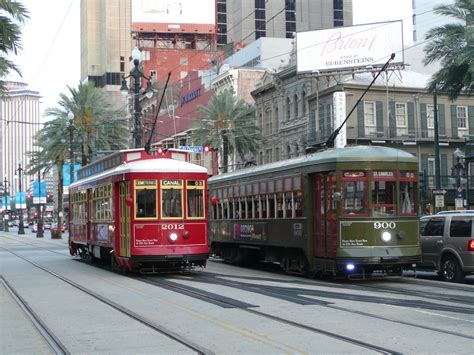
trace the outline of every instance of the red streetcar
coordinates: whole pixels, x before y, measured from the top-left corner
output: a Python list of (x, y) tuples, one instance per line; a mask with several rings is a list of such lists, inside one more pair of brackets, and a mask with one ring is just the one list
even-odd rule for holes
[(191, 269), (196, 266), (205, 267), (209, 255), (207, 221), (207, 170), (203, 167), (180, 160), (150, 155), (143, 149), (132, 149), (118, 152), (84, 167), (78, 171), (78, 181), (70, 185), (70, 216), (69, 246), (71, 255), (77, 255), (88, 261), (94, 258), (110, 260), (114, 268), (145, 273), (151, 273), (169, 270)]

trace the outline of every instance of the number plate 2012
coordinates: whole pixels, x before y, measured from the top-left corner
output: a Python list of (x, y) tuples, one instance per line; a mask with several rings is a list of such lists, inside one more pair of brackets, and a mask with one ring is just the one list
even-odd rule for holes
[(171, 223), (169, 224), (162, 224), (161, 227), (162, 230), (184, 230), (184, 224), (177, 224)]

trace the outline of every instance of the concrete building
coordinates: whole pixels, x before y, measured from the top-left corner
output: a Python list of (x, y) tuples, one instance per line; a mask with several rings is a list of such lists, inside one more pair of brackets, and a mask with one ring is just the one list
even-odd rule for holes
[(352, 0), (336, 0), (332, 1), (320, 0), (274, 0), (270, 1), (262, 0), (217, 0), (217, 12), (218, 44), (221, 45), (242, 43), (247, 44), (262, 37), (293, 38), (294, 32), (324, 29), (340, 26), (352, 25)]
[[(8, 96), (0, 99), (0, 175), (2, 182), (5, 176), (10, 184), (9, 191), (13, 197), (19, 189), (19, 181), (16, 171), (20, 162), (23, 169), (30, 164), (30, 158), (27, 153), (36, 149), (33, 144), (33, 137), (41, 129), (40, 116), (40, 97), (39, 92), (28, 90), (27, 84), (19, 82), (7, 82)], [(34, 177), (24, 174), (22, 177), (22, 191), (26, 191)]]

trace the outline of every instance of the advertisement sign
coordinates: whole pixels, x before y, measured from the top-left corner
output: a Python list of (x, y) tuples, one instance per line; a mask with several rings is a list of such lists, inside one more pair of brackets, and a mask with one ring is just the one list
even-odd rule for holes
[(18, 209), (26, 209), (26, 192), (16, 192), (15, 203), (15, 208)]
[(160, 23), (183, 24), (215, 24), (216, 16), (215, 11), (216, 7), (215, 0), (132, 0), (132, 22), (149, 23)]
[(42, 204), (46, 203), (46, 195), (47, 197), (46, 188), (46, 182), (40, 182), (42, 183), (37, 182), (33, 182), (33, 203), (36, 204)]
[[(68, 165), (63, 165), (63, 186), (66, 187), (70, 185), (71, 184), (70, 179), (70, 165), (66, 164)], [(75, 164), (74, 167), (74, 181), (77, 181), (77, 171), (81, 168), (81, 164)]]
[(402, 21), (396, 21), (345, 27), (339, 27), (331, 29), (315, 31), (298, 32), (296, 37), (297, 49), (297, 72), (329, 71), (356, 68), (363, 68), (367, 66), (383, 66), (387, 61), (392, 53), (396, 53), (393, 63), (403, 63), (403, 36)]
[(0, 199), (0, 212), (2, 212), (6, 210), (11, 210), (11, 197), (9, 196), (1, 196)]
[(244, 223), (242, 224), (233, 224), (234, 234), (234, 239), (240, 240), (261, 241), (267, 241), (267, 227), (265, 223)]
[[(337, 129), (344, 121), (346, 117), (346, 101), (345, 92), (335, 92), (333, 95), (333, 103), (334, 125), (335, 125), (334, 129)], [(346, 125), (344, 125), (340, 131), (334, 143), (335, 148), (341, 148), (345, 147), (347, 143), (346, 132)]]

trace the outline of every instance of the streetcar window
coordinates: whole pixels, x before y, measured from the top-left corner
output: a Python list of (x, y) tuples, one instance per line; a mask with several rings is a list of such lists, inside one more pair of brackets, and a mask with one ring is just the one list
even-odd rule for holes
[(188, 218), (200, 218), (204, 217), (204, 190), (192, 189), (193, 190), (187, 189), (187, 206)]
[(415, 190), (416, 182), (408, 182), (400, 181), (400, 210), (401, 214), (415, 214), (415, 196), (416, 188)]
[(372, 197), (373, 217), (390, 217), (395, 216), (396, 212), (396, 181), (372, 181)]
[(156, 218), (156, 189), (141, 189), (136, 191), (136, 218)]
[(367, 214), (366, 198), (367, 192), (367, 181), (343, 181), (342, 184), (342, 198), (343, 214)]
[(187, 202), (187, 218), (204, 218), (204, 181), (200, 180), (188, 180), (186, 184), (187, 190), (187, 196), (186, 194)]
[(182, 218), (182, 189), (162, 189), (162, 218)]

